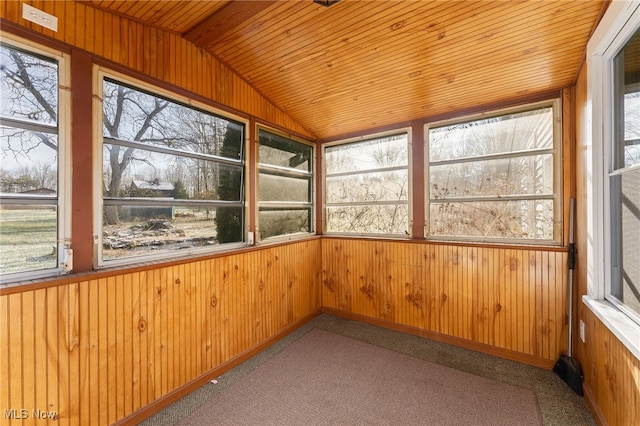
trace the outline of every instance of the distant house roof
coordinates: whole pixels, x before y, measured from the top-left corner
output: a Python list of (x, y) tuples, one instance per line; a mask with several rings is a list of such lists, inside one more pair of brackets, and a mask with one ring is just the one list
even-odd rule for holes
[(136, 180), (132, 181), (132, 186), (138, 189), (145, 189), (159, 191), (174, 191), (174, 184), (167, 182), (160, 182), (157, 178), (156, 180), (150, 181), (140, 180)]
[(36, 188), (38, 189), (34, 189), (25, 191), (21, 191), (20, 194), (44, 195), (55, 195), (56, 191), (52, 189), (46, 188)]

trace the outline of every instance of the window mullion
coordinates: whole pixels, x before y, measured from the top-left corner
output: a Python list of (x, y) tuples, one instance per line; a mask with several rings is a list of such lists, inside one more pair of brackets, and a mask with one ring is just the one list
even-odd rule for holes
[(133, 148), (151, 152), (154, 152), (183, 157), (215, 162), (221, 164), (225, 164), (238, 167), (242, 166), (242, 160), (236, 160), (209, 154), (181, 150), (155, 145), (148, 144), (136, 141), (128, 141), (104, 136), (103, 138), (104, 142), (114, 145)]
[(554, 200), (554, 194), (545, 194), (512, 195), (488, 196), (462, 197), (453, 197), (433, 198), (429, 199), (431, 203), (435, 204), (439, 203), (466, 202), (510, 201), (540, 200)]
[(406, 171), (409, 165), (405, 164), (404, 165), (389, 167), (382, 167), (374, 169), (368, 169), (348, 171), (342, 172), (326, 173), (325, 176), (327, 178), (344, 177), (349, 176), (354, 176), (368, 174), (380, 173), (396, 171)]
[(7, 117), (0, 117), (0, 126), (11, 127), (18, 129), (26, 130), (30, 131), (51, 134), (58, 134), (58, 128), (56, 124), (50, 124), (34, 122), (30, 121)]
[(472, 157), (463, 157), (452, 159), (432, 161), (430, 162), (430, 166), (439, 166), (463, 163), (486, 161), (498, 159), (519, 158), (529, 156), (533, 156), (549, 154), (554, 154), (554, 148), (547, 148), (543, 149), (515, 151), (505, 153), (481, 155)]
[(364, 206), (384, 206), (405, 205), (409, 204), (408, 200), (391, 200), (387, 201), (372, 201), (350, 202), (326, 202), (325, 205), (329, 207), (341, 207)]

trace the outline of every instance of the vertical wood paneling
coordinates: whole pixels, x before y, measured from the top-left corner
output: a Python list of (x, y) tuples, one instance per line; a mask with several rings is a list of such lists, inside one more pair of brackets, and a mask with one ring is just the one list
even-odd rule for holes
[(124, 288), (128, 283), (130, 276), (124, 275), (115, 286), (114, 291), (115, 307), (114, 330), (117, 340), (115, 346), (115, 360), (114, 358), (116, 377), (115, 383), (116, 389), (116, 393), (123, 396), (115, 400), (115, 418), (121, 418), (124, 414), (124, 408), (127, 398), (127, 393), (124, 386), (126, 373), (124, 358), (124, 346), (126, 338), (124, 328), (125, 317), (124, 294)]
[(132, 412), (133, 400), (133, 385), (134, 381), (133, 368), (133, 349), (132, 336), (134, 324), (132, 316), (133, 308), (132, 299), (133, 287), (131, 274), (126, 274), (124, 278), (122, 287), (123, 313), (120, 323), (122, 327), (122, 338), (123, 342), (122, 347), (123, 379), (122, 387), (123, 399), (123, 414)]
[(80, 423), (90, 421), (90, 402), (89, 398), (90, 390), (89, 385), (90, 381), (89, 376), (89, 365), (91, 341), (88, 325), (90, 321), (89, 312), (89, 301), (88, 282), (79, 282), (78, 291), (79, 323), (85, 325), (79, 331), (78, 341), (79, 363), (79, 380), (78, 384), (79, 398), (78, 418)]
[[(32, 343), (35, 357), (33, 370), (34, 376), (34, 383), (35, 395), (34, 406), (47, 412), (48, 399), (47, 398), (47, 355), (45, 349), (39, 346), (46, 338), (46, 310), (42, 309), (46, 304), (46, 289), (41, 289), (34, 292), (34, 303), (31, 308), (35, 316), (34, 333)], [(0, 381), (2, 380), (0, 375)]]
[(104, 316), (107, 331), (105, 345), (106, 352), (105, 356), (107, 369), (107, 379), (101, 383), (107, 384), (107, 395), (105, 408), (107, 421), (111, 424), (117, 420), (116, 411), (118, 399), (117, 377), (119, 373), (117, 359), (117, 347), (120, 337), (117, 333), (116, 327), (117, 313), (117, 303), (116, 296), (119, 279), (120, 277), (111, 276), (107, 279), (105, 296), (106, 302), (105, 308), (101, 313), (101, 317)]
[(79, 322), (80, 318), (79, 314), (78, 295), (78, 282), (67, 286), (64, 303), (66, 304), (66, 308), (64, 312), (63, 319), (65, 324), (66, 336), (65, 344), (62, 349), (61, 354), (64, 358), (61, 360), (61, 364), (67, 364), (67, 371), (61, 374), (66, 374), (68, 378), (68, 382), (66, 395), (68, 399), (69, 413), (79, 413), (80, 397), (79, 384), (80, 380), (79, 371), (79, 349), (78, 345), (79, 339)]
[[(19, 407), (36, 407), (35, 393), (28, 391), (36, 386), (33, 366), (35, 362), (35, 334), (27, 332), (22, 334), (21, 344), (22, 378), (23, 385), (22, 398), (22, 403)], [(22, 330), (32, 330), (34, 327), (34, 319), (35, 313), (33, 292), (22, 294), (21, 325)]]
[[(64, 13), (57, 16), (64, 19), (59, 19), (59, 34), (56, 38), (63, 41), (75, 46), (76, 44), (75, 36), (76, 26), (75, 15), (76, 17), (76, 12), (75, 8), (64, 6)], [(14, 22), (19, 22), (18, 20), (14, 20)], [(22, 7), (21, 3), (19, 7)]]
[[(91, 31), (91, 29), (80, 25), (75, 24), (74, 46), (84, 50), (88, 50), (85, 41), (88, 38), (91, 40), (94, 37), (88, 37), (87, 37)], [(76, 22), (85, 22), (85, 15), (86, 7), (75, 7), (75, 16)]]
[(73, 425), (107, 425), (116, 422), (264, 341), (320, 308), (315, 282), (320, 267), (321, 245), (319, 239), (200, 261), (35, 290), (0, 295), (0, 378), (3, 384), (0, 394), (0, 402), (4, 407), (20, 409), (56, 411), (60, 416), (56, 424)]
[[(322, 305), (345, 312), (414, 327), (511, 351), (552, 362), (566, 349), (566, 323), (563, 319), (566, 287), (566, 252), (427, 244), (323, 238)], [(351, 303), (344, 302), (351, 293)]]
[[(60, 406), (63, 399), (61, 396), (65, 384), (66, 378), (61, 376), (61, 372), (66, 367), (60, 364), (60, 342), (58, 314), (59, 305), (58, 298), (58, 288), (47, 288), (46, 293), (47, 333), (46, 340), (43, 342), (47, 349), (47, 376), (48, 402), (57, 408), (50, 408), (55, 411)], [(60, 415), (68, 414), (68, 409), (60, 409)]]
[(10, 20), (16, 22), (19, 18), (21, 14), (20, 12), (21, 4), (14, 2), (9, 1), (0, 3), (0, 7), (2, 7), (3, 16), (6, 16)]
[(23, 367), (22, 360), (22, 342), (23, 338), (22, 327), (20, 323), (20, 319), (22, 315), (22, 294), (16, 294), (8, 297), (7, 308), (7, 326), (8, 330), (7, 339), (7, 345), (2, 347), (8, 348), (8, 352), (7, 357), (9, 374), (7, 382), (8, 402), (7, 407), (20, 410), (23, 406), (23, 391), (24, 385), (22, 371)]
[[(12, 372), (10, 366), (10, 361), (11, 351), (9, 346), (10, 338), (10, 320), (9, 297), (0, 297), (0, 342), (6, 344), (4, 351), (0, 357), (0, 382), (5, 384), (5, 386), (0, 387), (0, 405), (9, 409), (12, 408), (10, 393), (10, 389), (12, 388)], [(44, 379), (45, 386), (42, 386), (46, 389), (46, 376), (45, 374)]]
[(590, 402), (597, 403), (598, 416), (609, 424), (614, 425), (640, 425), (640, 362), (607, 328), (590, 310), (583, 306), (580, 310), (580, 315), (586, 323), (586, 343), (579, 343), (582, 350), (586, 344), (590, 350), (583, 352), (582, 364), (585, 376), (585, 393)]
[(497, 345), (499, 333), (498, 325), (493, 321), (494, 315), (494, 307), (488, 304), (490, 300), (494, 300), (499, 296), (494, 294), (494, 284), (497, 278), (498, 264), (499, 259), (495, 256), (492, 256), (493, 249), (489, 248), (479, 248), (482, 254), (482, 263), (477, 266), (477, 274), (482, 277), (482, 283), (477, 294), (478, 305), (481, 312), (481, 332), (482, 338), (478, 341), (486, 344)]
[(83, 402), (89, 409), (85, 412), (81, 412), (80, 423), (86, 424), (92, 420), (94, 421), (98, 418), (99, 412), (99, 401), (95, 394), (95, 389), (91, 386), (99, 380), (99, 355), (100, 345), (98, 326), (98, 298), (99, 294), (98, 287), (99, 281), (89, 281), (83, 283), (82, 287), (86, 289), (87, 297), (83, 300), (87, 303), (81, 305), (81, 309), (85, 310), (89, 313), (84, 317), (88, 319), (80, 329), (87, 331), (81, 336), (81, 347), (85, 348), (85, 352), (81, 357), (81, 362), (86, 364), (87, 372), (81, 395)]

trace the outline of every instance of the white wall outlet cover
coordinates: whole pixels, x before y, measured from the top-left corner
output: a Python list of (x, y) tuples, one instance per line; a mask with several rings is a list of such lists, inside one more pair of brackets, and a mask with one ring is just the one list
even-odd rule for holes
[(51, 30), (57, 31), (58, 25), (58, 18), (52, 15), (38, 9), (23, 2), (22, 17), (27, 20), (35, 23)]

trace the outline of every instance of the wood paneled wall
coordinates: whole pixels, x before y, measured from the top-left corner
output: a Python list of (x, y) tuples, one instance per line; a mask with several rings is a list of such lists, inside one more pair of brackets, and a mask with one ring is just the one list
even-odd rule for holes
[(585, 344), (579, 344), (586, 346), (581, 352), (580, 362), (584, 375), (584, 386), (585, 396), (594, 413), (598, 423), (612, 426), (640, 425), (640, 361), (620, 341), (586, 306), (582, 305), (580, 309), (580, 317), (585, 323)]
[(28, 410), (28, 420), (7, 420), (4, 412), (0, 413), (0, 424), (16, 425), (47, 424), (32, 417), (32, 409), (58, 412), (57, 425), (108, 425), (120, 420), (242, 354), (317, 313), (320, 307), (319, 291), (321, 251), (320, 239), (312, 240), (164, 267), (91, 279), (55, 286), (0, 295), (0, 405), (3, 409)]
[[(170, 84), (271, 123), (296, 132), (302, 136), (315, 138), (294, 120), (256, 90), (247, 82), (214, 57), (177, 34), (166, 31), (97, 9), (76, 1), (9, 0), (0, 2), (0, 17), (42, 34), (93, 54), (150, 77)], [(54, 32), (22, 19), (22, 3), (26, 3), (58, 17), (58, 31)]]
[(515, 249), (420, 243), (323, 238), (322, 305), (328, 309), (406, 327), (407, 331), (448, 336), (458, 344), (468, 342), (469, 347), (482, 348), (487, 352), (549, 368), (567, 348), (567, 283), (566, 252), (529, 249)]
[[(328, 309), (435, 336), (447, 336), (464, 345), (478, 345), (496, 354), (540, 365), (550, 365), (566, 348), (566, 252), (404, 242), (326, 238), (192, 262), (91, 278), (91, 273), (72, 283), (0, 293), (0, 409), (28, 410), (29, 419), (8, 421), (0, 411), (0, 424), (47, 424), (33, 417), (32, 409), (58, 412), (60, 425), (111, 424), (156, 401), (311, 315), (323, 305)], [(314, 136), (219, 61), (175, 34), (97, 10), (78, 2), (33, 0), (28, 3), (59, 18), (59, 32), (53, 32), (21, 19), (22, 1), (0, 1), (0, 17), (103, 59), (304, 136)], [(578, 345), (577, 355), (585, 371), (585, 391), (600, 420), (609, 424), (639, 424), (630, 408), (639, 406), (639, 363), (593, 314), (580, 303), (577, 315), (587, 323), (587, 343)], [(586, 71), (581, 71), (576, 88), (577, 141), (576, 175), (578, 268), (576, 272), (578, 295), (586, 293), (586, 244), (580, 231), (586, 224), (586, 180), (582, 131), (586, 125)]]

